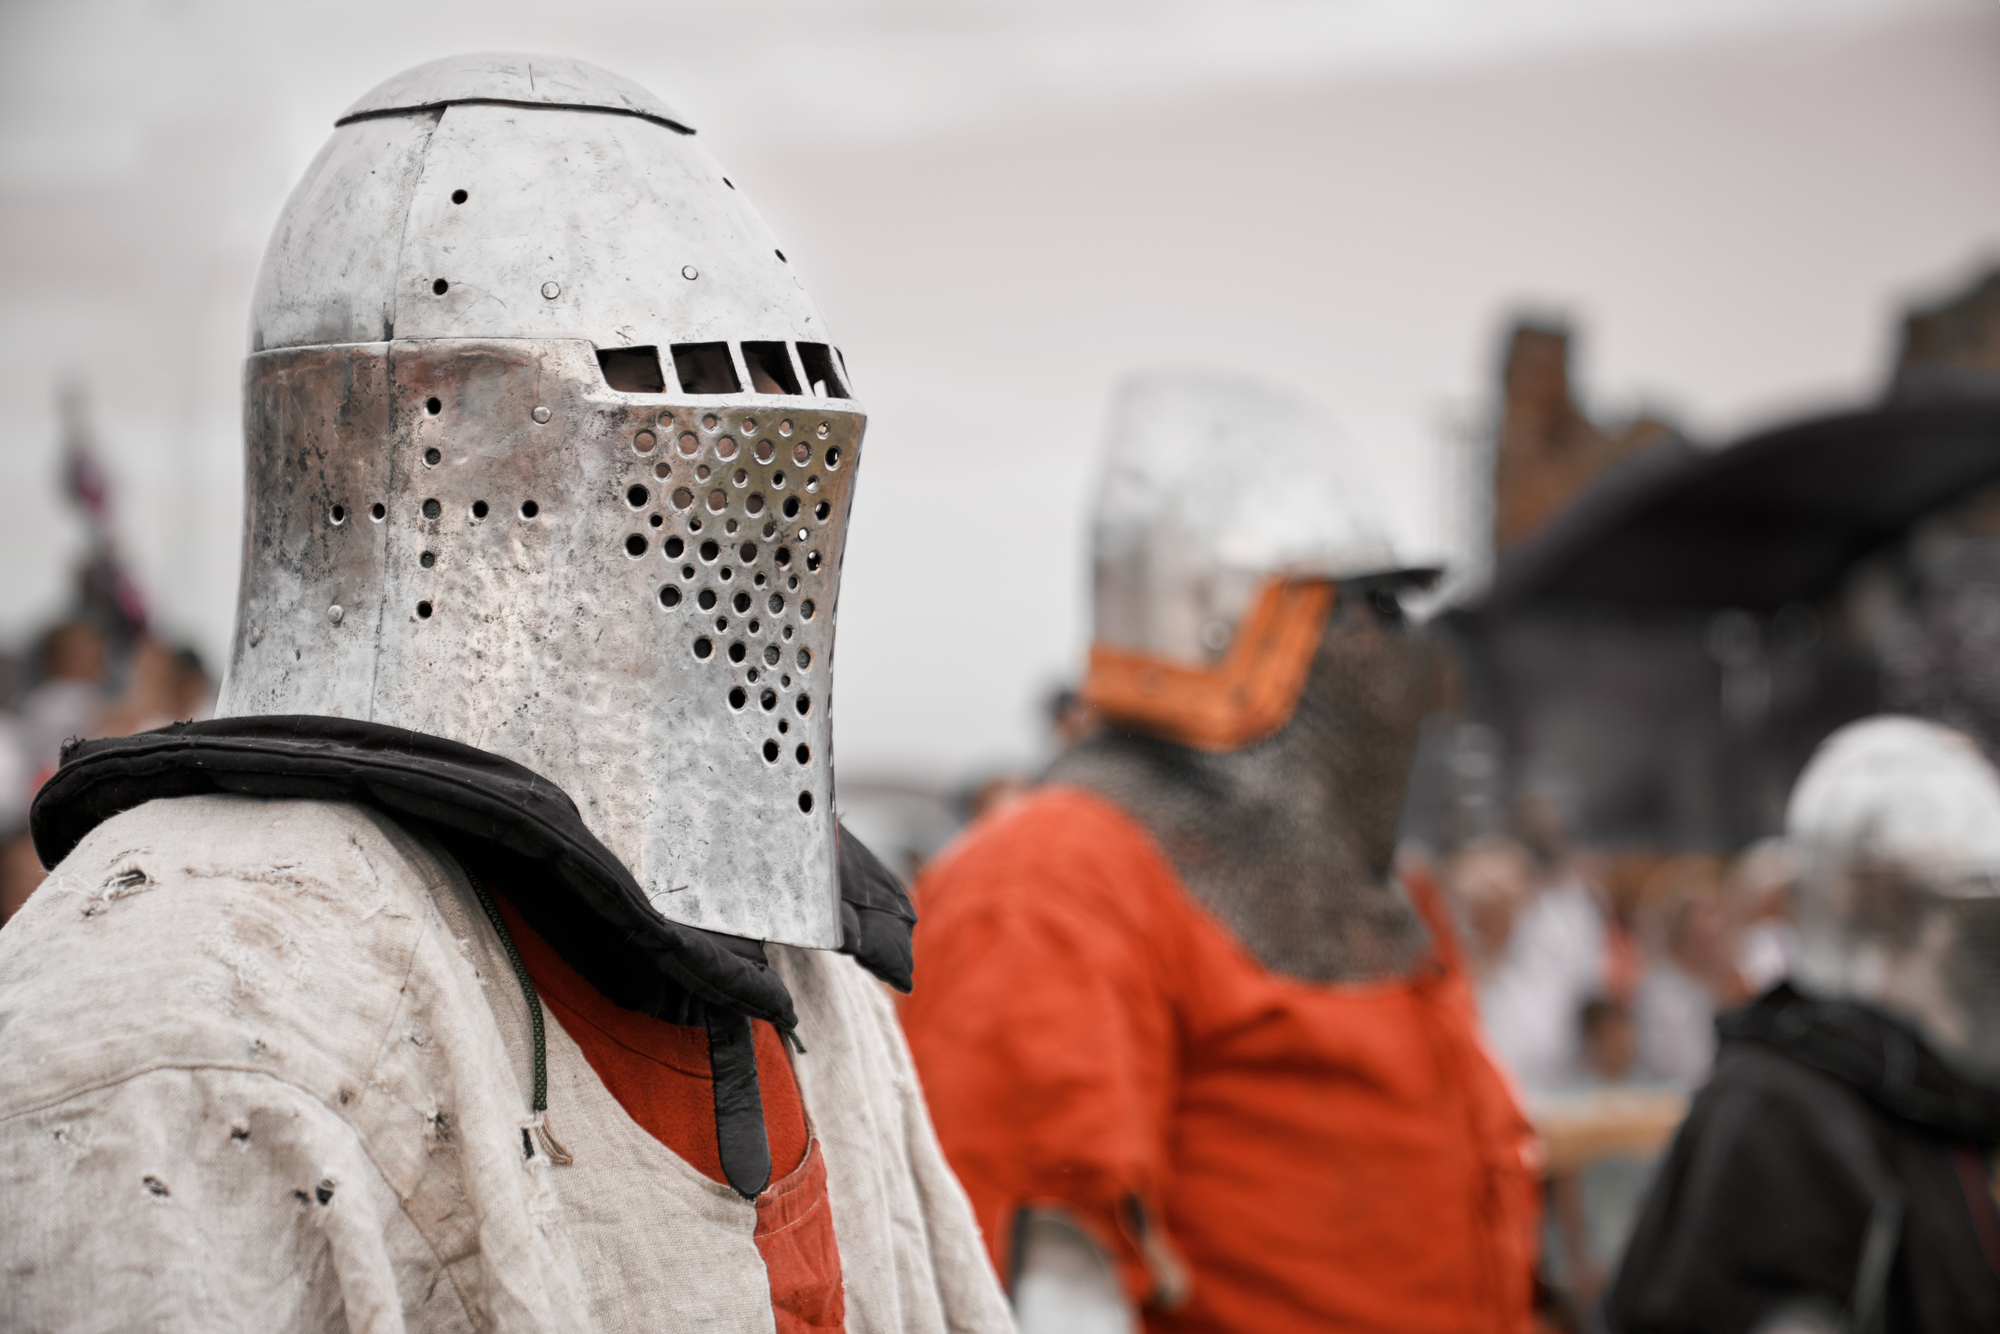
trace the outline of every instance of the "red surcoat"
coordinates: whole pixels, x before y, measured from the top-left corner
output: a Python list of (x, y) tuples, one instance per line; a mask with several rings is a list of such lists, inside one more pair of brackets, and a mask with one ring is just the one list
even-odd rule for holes
[(904, 1009), (905, 1026), (947, 1156), (966, 1187), (1003, 1276), (1015, 1213), (1026, 1204), (1066, 1205), (1116, 1260), (1135, 1303), (1153, 1298), (1172, 1264), (1141, 1242), (1147, 1218), (1187, 1273), (1186, 1299), (1174, 1310), (1145, 1307), (1149, 1330), (1381, 1330), (1402, 1334), (1528, 1331), (1538, 1201), (1533, 1133), (1484, 1047), (1448, 923), (1428, 883), (1410, 886), (1434, 938), (1430, 956), (1407, 978), (1368, 984), (1310, 984), (1267, 971), (1190, 895), (1153, 839), (1120, 808), (1078, 789), (1046, 788), (974, 828), (923, 876), (916, 947), (921, 984)]

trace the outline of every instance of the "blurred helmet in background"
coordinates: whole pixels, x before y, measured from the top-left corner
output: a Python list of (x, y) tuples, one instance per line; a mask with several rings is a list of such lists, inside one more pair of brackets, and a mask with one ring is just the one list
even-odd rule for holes
[(1821, 744), (1793, 789), (1787, 813), (1787, 835), (1801, 856), (1796, 905), (1801, 946), (1794, 979), (1810, 993), (1872, 1001), (1916, 1024), (1937, 1049), (1983, 1079), (2000, 1079), (2000, 774), (1964, 734), (1914, 717), (1882, 716), (1847, 725)]
[(393, 78), (349, 108), (285, 206), (257, 279), (246, 373), (247, 533), (237, 623), (220, 715), (310, 714), (369, 720), (458, 740), (519, 762), (561, 786), (667, 919), (720, 932), (820, 948), (839, 945), (830, 715), (834, 611), (851, 493), (865, 422), (820, 314), (764, 223), (675, 111), (629, 80), (571, 59), (487, 54), (438, 60)]
[(1123, 382), (1112, 401), (1093, 513), (1094, 640), (1084, 697), (1117, 723), (1203, 749), (1231, 750), (1276, 732), (1293, 715), (1330, 607), (1338, 595), (1394, 600), (1399, 587), (1430, 582), (1438, 572), (1403, 560), (1383, 529), (1367, 466), (1329, 420), (1311, 405), (1283, 391), (1251, 380), (1205, 369), (1144, 372)]

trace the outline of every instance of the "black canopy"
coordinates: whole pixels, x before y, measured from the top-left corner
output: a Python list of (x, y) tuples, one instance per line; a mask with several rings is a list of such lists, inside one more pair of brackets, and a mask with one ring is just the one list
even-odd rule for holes
[(1855, 561), (1904, 533), (1924, 515), (2000, 477), (2000, 395), (1956, 393), (1948, 397), (1893, 397), (1880, 407), (1793, 423), (1712, 452), (1673, 438), (1606, 471), (1537, 533), (1501, 557), (1489, 594), (1467, 612), (1482, 617), (1557, 605), (1698, 610), (1732, 607), (1765, 612), (1827, 592)]

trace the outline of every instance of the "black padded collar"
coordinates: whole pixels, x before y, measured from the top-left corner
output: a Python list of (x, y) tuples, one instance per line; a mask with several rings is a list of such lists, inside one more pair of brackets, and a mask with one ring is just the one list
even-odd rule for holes
[[(797, 1021), (790, 995), (766, 958), (762, 943), (672, 923), (654, 912), (631, 873), (585, 826), (575, 805), (561, 789), (516, 762), (443, 738), (367, 722), (315, 716), (266, 716), (169, 725), (154, 732), (66, 745), (60, 767), (34, 798), (30, 823), (38, 855), (51, 867), (102, 821), (154, 798), (213, 793), (367, 802), (395, 817), (435, 825), (458, 848), (470, 843), (501, 859), (525, 858), (544, 873), (508, 875), (509, 889), (531, 880), (542, 885), (541, 902), (521, 902), (523, 913), (581, 975), (616, 1004), (678, 1024), (705, 1024), (710, 1006), (794, 1029)], [(907, 992), (911, 983), (910, 932), (916, 917), (899, 883), (865, 847), (841, 829), (839, 861), (844, 949), (881, 979)]]

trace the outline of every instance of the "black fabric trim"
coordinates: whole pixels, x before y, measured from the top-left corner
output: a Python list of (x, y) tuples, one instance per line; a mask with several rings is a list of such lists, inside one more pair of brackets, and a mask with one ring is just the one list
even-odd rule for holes
[(843, 951), (852, 955), (882, 981), (907, 994), (913, 987), (912, 930), (918, 919), (903, 886), (871, 850), (842, 825), (838, 827), (838, 876), (842, 901)]
[(1717, 1032), (1723, 1042), (1748, 1041), (1767, 1046), (1850, 1086), (1888, 1115), (1957, 1140), (1989, 1144), (2000, 1139), (2000, 1092), (1959, 1075), (1908, 1025), (1874, 1008), (1853, 1001), (1815, 999), (1782, 982), (1746, 1006), (1717, 1018)]
[(755, 1199), (769, 1183), (772, 1170), (767, 1128), (762, 1107), (753, 1031), (748, 1020), (737, 1014), (711, 1010), (707, 1026), (719, 1158), (729, 1185), (747, 1199)]
[[(679, 925), (654, 912), (631, 873), (585, 826), (573, 802), (560, 788), (517, 763), (447, 739), (368, 722), (302, 714), (178, 723), (149, 733), (66, 745), (61, 766), (36, 795), (29, 818), (37, 853), (52, 868), (101, 822), (153, 799), (211, 793), (364, 802), (400, 819), (427, 823), (468, 864), (505, 886), (524, 916), (563, 958), (614, 1004), (677, 1024), (706, 1024), (710, 1006), (771, 1022), (788, 1033), (797, 1026), (791, 998), (759, 942)], [(842, 828), (839, 839), (844, 949), (878, 977), (907, 991), (910, 984), (910, 928), (916, 918), (898, 882), (860, 842)], [(521, 875), (520, 857), (546, 873)]]

